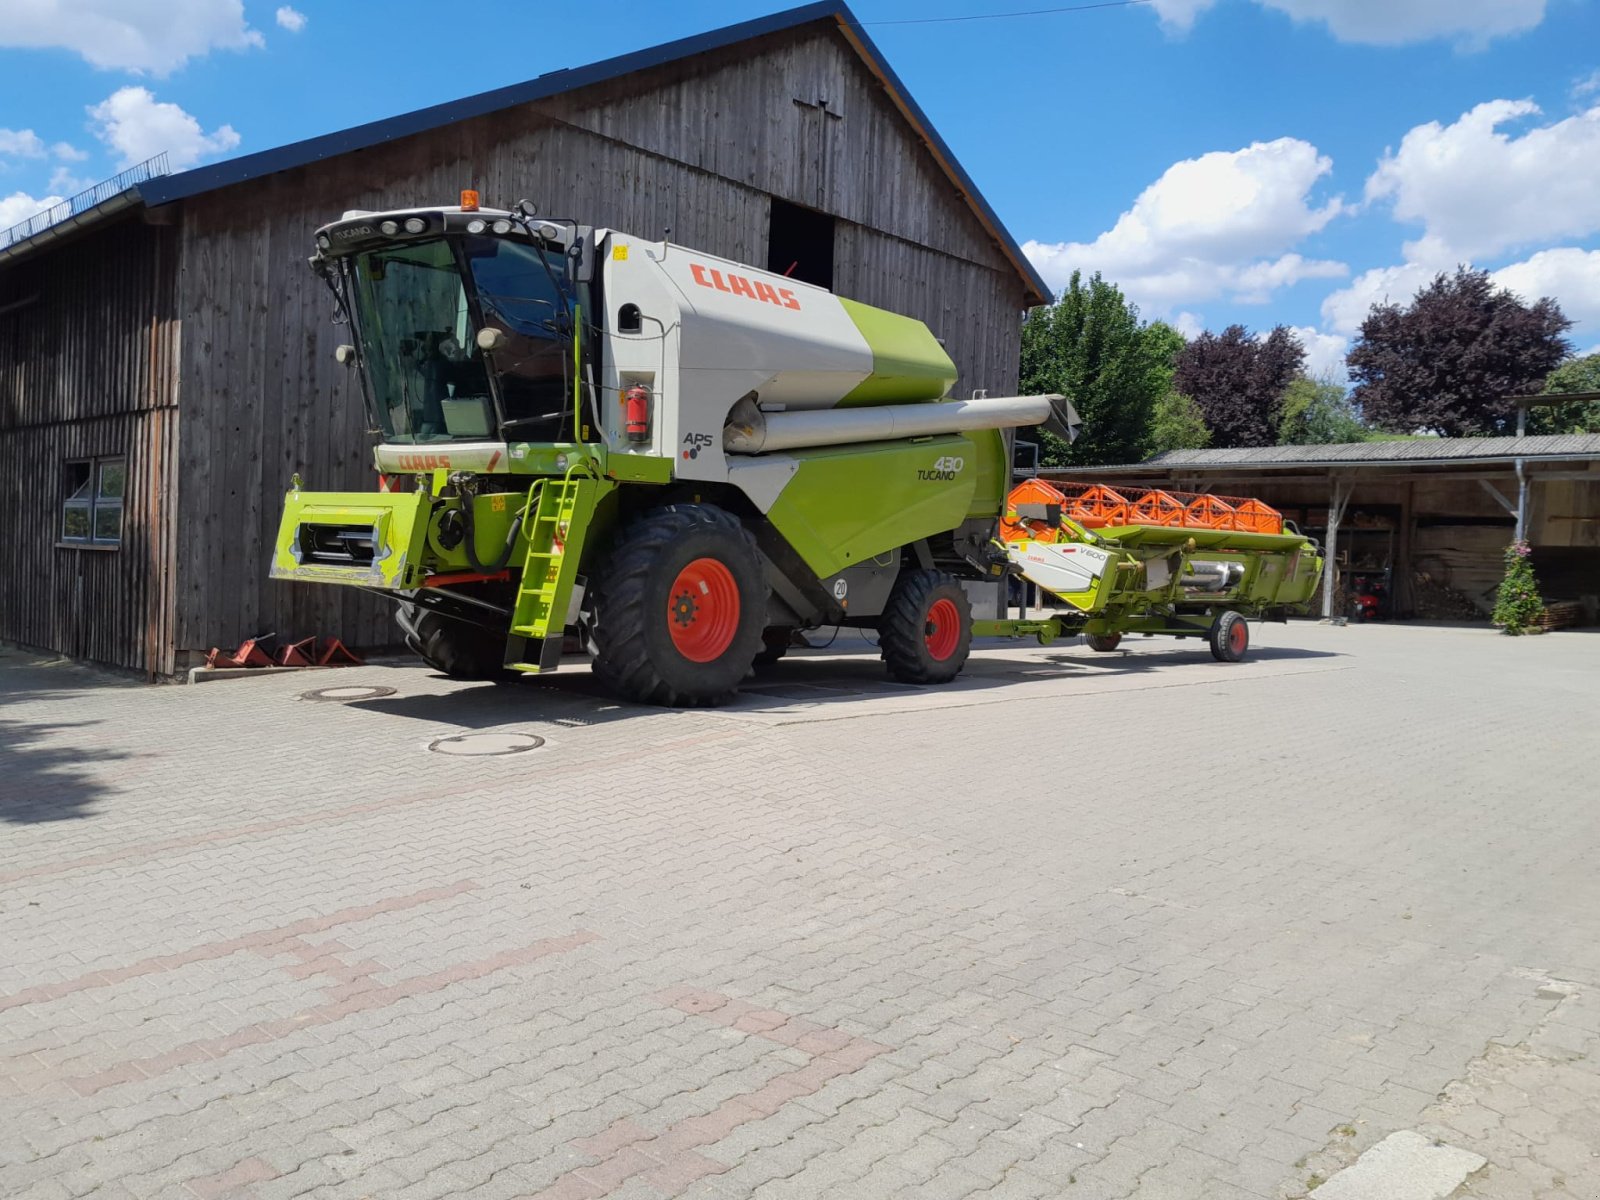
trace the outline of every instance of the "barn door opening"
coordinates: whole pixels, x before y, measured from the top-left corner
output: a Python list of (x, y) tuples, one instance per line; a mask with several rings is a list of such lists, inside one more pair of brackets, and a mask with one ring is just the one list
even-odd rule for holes
[(771, 201), (767, 269), (773, 272), (832, 290), (834, 280), (834, 245), (835, 219), (830, 215), (802, 207), (774, 197)]

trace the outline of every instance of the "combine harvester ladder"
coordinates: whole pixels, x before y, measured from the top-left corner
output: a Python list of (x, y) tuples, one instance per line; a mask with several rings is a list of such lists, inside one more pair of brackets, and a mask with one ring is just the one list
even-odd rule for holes
[(600, 490), (597, 480), (569, 473), (564, 478), (546, 480), (540, 487), (531, 524), (526, 533), (527, 550), (520, 578), (510, 632), (532, 644), (533, 654), (524, 653), (524, 661), (509, 663), (510, 668), (529, 673), (556, 669), (561, 655), (565, 623), (585, 537)]

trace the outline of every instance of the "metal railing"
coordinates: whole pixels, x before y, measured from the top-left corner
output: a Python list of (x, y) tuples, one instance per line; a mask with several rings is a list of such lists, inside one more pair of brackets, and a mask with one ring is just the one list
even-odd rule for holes
[(46, 209), (0, 233), (0, 249), (22, 241), (88, 210), (137, 184), (170, 173), (167, 154), (163, 152)]

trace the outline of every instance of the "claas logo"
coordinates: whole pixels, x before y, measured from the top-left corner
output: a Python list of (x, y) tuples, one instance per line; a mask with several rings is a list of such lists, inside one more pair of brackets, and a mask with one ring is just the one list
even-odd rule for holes
[(700, 286), (799, 311), (801, 306), (791, 289), (777, 288), (765, 282), (730, 273), (725, 276), (721, 271), (692, 262), (690, 269), (695, 282)]

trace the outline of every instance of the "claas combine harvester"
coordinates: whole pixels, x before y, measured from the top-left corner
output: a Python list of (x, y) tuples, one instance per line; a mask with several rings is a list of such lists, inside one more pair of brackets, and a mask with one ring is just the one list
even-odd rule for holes
[(1009, 466), (1001, 429), (1041, 424), (1071, 438), (1078, 419), (1062, 396), (947, 399), (957, 372), (940, 343), (922, 323), (771, 273), (679, 246), (538, 216), (530, 204), (489, 211), (467, 192), (458, 206), (352, 213), (318, 231), (311, 266), (329, 285), (354, 336), (336, 356), (358, 372), (375, 436), (379, 492), (316, 493), (291, 485), (271, 568), (274, 578), (357, 587), (393, 598), (406, 643), (429, 664), (453, 677), (488, 678), (555, 670), (569, 635), (582, 638), (597, 676), (617, 694), (641, 702), (694, 706), (727, 700), (756, 663), (777, 660), (801, 631), (831, 624), (875, 629), (889, 672), (905, 682), (945, 683), (962, 669), (975, 628), (964, 582), (1024, 576), (1059, 598), (1058, 613), (975, 625), (978, 633), (1049, 638), (1081, 630), (1099, 647), (1123, 632), (1220, 635), (1228, 648), (1244, 616), (1280, 614), (1311, 595), (1316, 549), (1294, 534), (1091, 517), (1032, 483), (1008, 502)]

